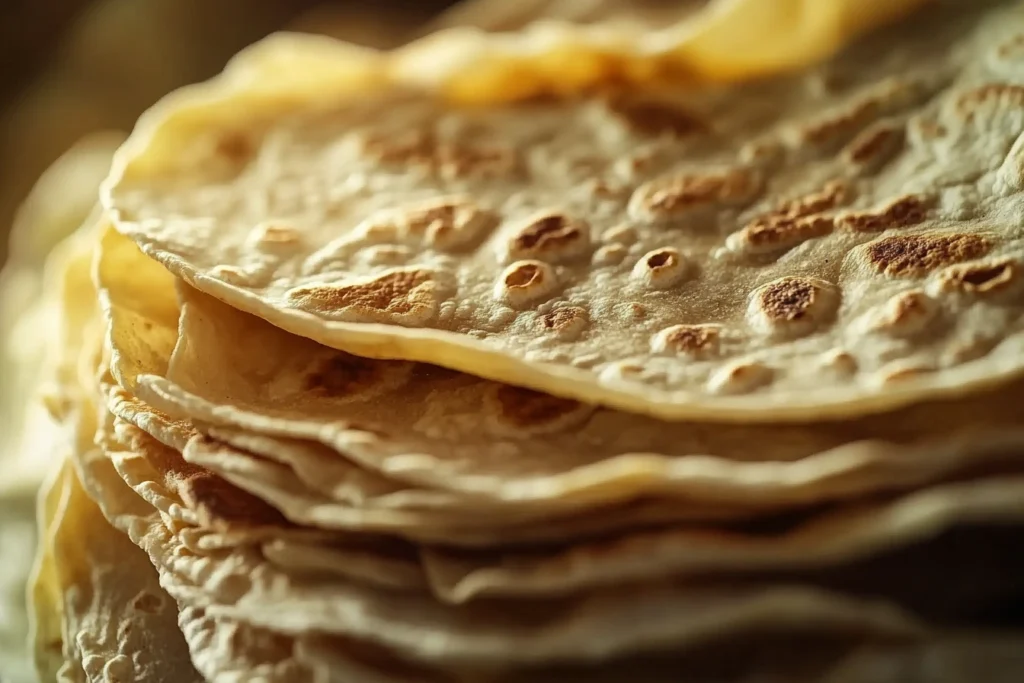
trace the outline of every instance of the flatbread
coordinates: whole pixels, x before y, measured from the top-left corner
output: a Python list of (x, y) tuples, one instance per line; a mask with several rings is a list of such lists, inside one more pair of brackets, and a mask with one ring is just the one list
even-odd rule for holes
[[(476, 545), (475, 534), (508, 543), (518, 540), (516, 524), (526, 533), (530, 518), (452, 494), (387, 486), (387, 480), (374, 481), (340, 456), (351, 450), (320, 454), (320, 467), (309, 464), (305, 480), (274, 456), (280, 441), (233, 431), (238, 446), (262, 443), (266, 459), (203, 435), (115, 389), (113, 409), (137, 425), (120, 424), (123, 445), (142, 455), (151, 467), (140, 469), (136, 458), (111, 455), (121, 476), (144, 497), (160, 486), (178, 491), (170, 502), (149, 498), (158, 509), (184, 523), (197, 524), (203, 507), (229, 514), (220, 523), (246, 526), (275, 523), (278, 509), (293, 523), (336, 530), (387, 533), (430, 543)], [(460, 602), (487, 595), (546, 594), (718, 570), (752, 570), (834, 563), (932, 535), (949, 524), (973, 520), (1012, 519), (1021, 492), (1014, 488), (1015, 479), (1006, 477), (922, 491), (891, 503), (856, 507), (814, 520), (784, 536), (753, 537), (695, 528), (635, 535), (575, 547), (536, 557), (508, 554), (467, 559), (425, 550), (427, 579), (417, 576), (415, 566), (396, 573), (403, 578), (386, 583), (417, 589), (427, 583), (444, 600)], [(119, 332), (147, 328), (147, 324), (121, 327), (113, 317), (110, 337), (130, 349), (142, 349), (139, 363), (131, 353), (120, 359), (123, 377), (148, 364), (174, 376), (183, 363), (196, 363), (190, 375), (193, 391), (209, 391), (215, 385), (235, 392), (227, 403), (265, 398), (304, 416), (334, 416), (339, 404), (327, 402), (322, 409), (302, 407), (289, 387), (309, 385), (286, 374), (291, 359), (300, 359), (300, 366), (318, 365), (316, 344), (292, 336), (188, 288), (182, 288), (181, 339), (170, 362), (146, 352), (142, 343), (126, 340)], [(278, 538), (265, 544), (283, 566), (304, 571), (323, 570), (329, 563), (344, 565), (344, 554)], [(961, 452), (974, 467), (1015, 461), (1023, 448), (1008, 443), (975, 452), (965, 441)], [(139, 274), (144, 268), (114, 268), (113, 255), (130, 258), (123, 241), (108, 232), (99, 263), (101, 287), (106, 269)], [(581, 529), (561, 526), (551, 514), (558, 506), (554, 499), (536, 516), (551, 540), (565, 539)], [(308, 483), (328, 469), (333, 457), (336, 471), (345, 470), (337, 501)], [(403, 385), (394, 396), (388, 395), (376, 411), (392, 415), (401, 403), (441, 403), (440, 394), (419, 402)], [(269, 503), (270, 507), (249, 503), (208, 473), (214, 473)], [(214, 421), (231, 414), (231, 405), (206, 405), (200, 418)], [(112, 310), (120, 307), (117, 282), (104, 286), (105, 299)], [(938, 448), (918, 449), (918, 466), (940, 457)], [(148, 279), (135, 277), (132, 292), (142, 301)], [(144, 393), (153, 376), (135, 376), (134, 385)], [(374, 375), (348, 363), (342, 369), (358, 377)], [(189, 401), (171, 406), (192, 417)], [(372, 424), (370, 434), (385, 433), (386, 424)], [(924, 412), (930, 427), (936, 416), (933, 406)], [(270, 365), (249, 370), (247, 358)], [(344, 393), (331, 397), (350, 404), (354, 397)], [(395, 563), (380, 571), (383, 578), (395, 573)], [(613, 524), (595, 524), (595, 528), (610, 534)], [(217, 352), (227, 349), (238, 357), (219, 358)], [(891, 421), (906, 429), (905, 415)], [(164, 297), (171, 281), (162, 274)], [(164, 436), (161, 444), (142, 431)], [(377, 361), (361, 361), (368, 367), (387, 364)], [(293, 440), (283, 443), (302, 450), (302, 444)], [(323, 426), (305, 435), (316, 439)], [(468, 405), (479, 406), (481, 402), (471, 395)], [(480, 381), (466, 378), (460, 388)], [(950, 414), (969, 414), (961, 406)], [(221, 376), (224, 368), (240, 375)], [(148, 328), (165, 337), (151, 321)], [(1006, 424), (1016, 424), (1015, 410)], [(246, 373), (260, 383), (245, 382)], [(204, 428), (216, 438), (220, 430)], [(625, 524), (642, 521), (625, 516)], [(740, 503), (739, 491), (729, 502)]]
[(28, 612), (29, 622), (28, 639), (35, 670), (41, 680), (48, 681), (56, 680), (57, 673), (64, 664), (64, 635), (62, 626), (63, 608), (62, 591), (54, 562), (54, 542), (57, 522), (64, 512), (64, 505), (70, 480), (74, 476), (70, 461), (63, 459), (58, 462), (40, 488), (38, 502), (39, 537), (33, 562), (32, 574), (28, 582)]
[[(989, 480), (935, 488), (884, 503), (800, 518), (775, 534), (745, 527), (681, 526), (610, 533), (599, 539), (578, 538), (547, 548), (495, 548), (454, 550), (450, 547), (425, 545), (419, 548), (419, 560), (405, 560), (400, 572), (393, 557), (384, 557), (374, 578), (352, 572), (352, 550), (281, 537), (262, 545), (264, 557), (293, 574), (332, 574), (376, 584), (386, 575), (402, 577), (390, 585), (411, 589), (428, 588), (441, 601), (456, 604), (493, 598), (563, 596), (591, 590), (670, 579), (728, 574), (739, 577), (810, 575), (838, 571), (850, 564), (880, 562), (906, 548), (924, 545), (955, 529), (965, 527), (985, 538), (985, 525), (1019, 524), (1022, 516), (1018, 502), (1021, 478), (1009, 481)], [(992, 558), (1006, 561), (1006, 551), (997, 551)], [(995, 592), (1008, 590), (995, 587), (995, 578), (988, 579)], [(958, 571), (946, 565), (951, 575)]]
[(1021, 302), (1024, 237), (1020, 227), (1019, 94), (1012, 81), (1023, 12), (978, 2), (939, 4), (927, 15), (861, 42), (834, 61), (803, 74), (732, 89), (602, 95), (564, 101), (466, 107), (396, 86), (388, 89), (381, 56), (326, 41), (280, 36), (242, 54), (218, 80), (176, 93), (148, 113), (119, 157), (103, 196), (117, 229), (191, 285), (301, 336), (362, 355), (428, 362), (556, 395), (676, 420), (798, 421), (878, 412), (916, 401), (1006, 382), (1024, 371)]
[[(940, 635), (912, 642), (869, 643), (859, 648), (844, 640), (832, 644), (815, 642), (816, 657), (801, 656), (799, 662), (778, 655), (795, 647), (801, 640), (782, 640), (775, 650), (762, 634), (746, 645), (742, 639), (737, 643), (744, 651), (743, 666), (724, 664), (738, 661), (729, 645), (720, 652), (704, 647), (681, 653), (679, 658), (660, 661), (640, 659), (601, 664), (596, 668), (531, 669), (502, 676), (437, 671), (401, 662), (389, 652), (333, 638), (304, 635), (295, 640), (255, 628), (245, 623), (212, 616), (204, 609), (186, 605), (178, 618), (199, 669), (209, 681), (231, 681), (240, 676), (284, 683), (303, 675), (307, 681), (313, 670), (330, 682), (358, 680), (370, 683), (416, 683), (440, 681), (447, 683), (516, 683), (620, 680), (624, 672), (630, 672), (631, 679), (647, 683), (700, 679), (702, 683), (746, 680), (740, 672), (786, 672), (786, 680), (822, 683), (878, 683), (891, 680), (902, 683), (911, 672), (929, 672), (929, 662), (941, 661), (951, 683), (969, 683), (984, 670), (991, 683), (1013, 682), (1021, 666), (1018, 636), (971, 634), (956, 636)], [(107, 463), (107, 476), (100, 473), (104, 460), (95, 458), (86, 469), (93, 477), (92, 495), (103, 494), (107, 501), (124, 497), (108, 489), (118, 481)], [(179, 578), (164, 574), (173, 589), (194, 598), (197, 593)], [(144, 575), (149, 567), (136, 567), (135, 558), (142, 554), (133, 548), (125, 557), (135, 574)], [(116, 504), (105, 511), (115, 519), (126, 520)], [(679, 679), (681, 669), (689, 672), (694, 678)]]
[[(837, 0), (825, 3), (808, 0), (783, 0), (766, 3), (755, 0), (710, 0), (703, 12), (694, 12), (695, 3), (679, 0), (667, 2), (606, 0), (529, 0), (513, 4), (479, 1), (461, 3), (439, 22), (440, 27), (456, 26), (430, 35), (398, 52), (399, 64), (412, 77), (444, 89), (448, 94), (465, 100), (484, 101), (553, 91), (572, 92), (612, 79), (648, 84), (668, 74), (698, 81), (726, 81), (770, 75), (814, 63), (830, 55), (866, 31), (902, 17), (925, 4), (922, 0), (877, 1)], [(486, 37), (464, 25), (516, 32)]]
[(755, 624), (764, 628), (817, 624), (826, 629), (852, 629), (903, 637), (920, 632), (918, 623), (895, 607), (879, 602), (853, 600), (809, 587), (783, 585), (745, 589), (703, 587), (698, 594), (686, 589), (646, 586), (621, 594), (601, 595), (569, 604), (556, 601), (469, 606), (454, 611), (430, 598), (373, 591), (361, 585), (338, 580), (319, 582), (294, 580), (251, 553), (235, 548), (227, 554), (194, 559), (173, 554), (178, 542), (164, 529), (154, 527), (143, 542), (159, 567), (206, 588), (207, 614), (221, 615), (280, 632), (298, 635), (312, 632), (333, 633), (385, 646), (412, 660), (450, 664), (505, 666), (561, 659), (585, 661), (684, 643), (720, 632)]
[(63, 598), (64, 652), (66, 662), (58, 676), (59, 682), (67, 669), (80, 666), (86, 681), (109, 679), (143, 680), (155, 683), (197, 683), (203, 680), (192, 667), (184, 640), (178, 628), (176, 603), (160, 588), (158, 577), (141, 552), (124, 536), (111, 527), (75, 480), (67, 492), (66, 509), (55, 530), (53, 560)]
[[(353, 357), (285, 332), (188, 287), (178, 288), (184, 304), (179, 324), (171, 277), (114, 233), (106, 233), (99, 263), (100, 283), (112, 323), (114, 374), (141, 398), (133, 407), (112, 409), (154, 434), (167, 433), (176, 417), (206, 423), (205, 432), (265, 459), (248, 467), (277, 472), (296, 490), (307, 489), (317, 498), (351, 504), (358, 495), (366, 507), (465, 508), (467, 495), (483, 506), (553, 511), (627, 502), (643, 495), (677, 500), (682, 504), (753, 510), (811, 504), (887, 491), (903, 490), (954, 477), (973, 468), (1020, 461), (1022, 438), (1016, 400), (1022, 385), (1016, 382), (993, 392), (923, 404), (891, 414), (837, 423), (723, 427), (709, 423), (668, 423), (605, 409), (598, 409), (431, 367)], [(128, 281), (104, 280), (105, 269), (133, 273), (130, 296), (163, 303), (137, 305), (142, 319), (117, 317)], [(190, 434), (163, 440), (182, 451)], [(433, 489), (429, 495), (401, 491), (413, 487)], [(145, 311), (167, 310), (157, 317)]]
[[(335, 576), (324, 579), (294, 577), (269, 563), (255, 550), (246, 546), (202, 552), (187, 548), (165, 516), (122, 485), (110, 459), (95, 452), (77, 456), (82, 476), (109, 520), (145, 549), (160, 572), (162, 584), (178, 602), (203, 610), (204, 614), (300, 637), (310, 631), (335, 633), (386, 646), (415, 660), (500, 665), (543, 661), (562, 652), (571, 659), (590, 659), (641, 646), (656, 647), (668, 637), (680, 643), (685, 639), (707, 637), (735, 627), (779, 628), (781, 624), (815, 624), (842, 632), (851, 629), (902, 637), (920, 634), (920, 624), (897, 609), (880, 602), (860, 601), (802, 586), (731, 590), (728, 586), (692, 595), (685, 587), (645, 587), (641, 595), (612, 593), (583, 600), (572, 608), (560, 601), (546, 601), (528, 606), (518, 602), (496, 610), (493, 604), (453, 611), (428, 597), (380, 590)], [(638, 631), (613, 626), (635, 609), (649, 614), (645, 628)], [(175, 495), (155, 480), (150, 485), (166, 498)], [(270, 610), (278, 615), (270, 624)]]
[(424, 33), (459, 27), (474, 27), (490, 32), (520, 31), (539, 21), (564, 21), (574, 24), (586, 24), (618, 22), (634, 22), (649, 30), (657, 30), (689, 18), (708, 3), (704, 0), (641, 0), (635, 3), (628, 0), (532, 0), (511, 4), (495, 0), (463, 0), (443, 12), (426, 26)]

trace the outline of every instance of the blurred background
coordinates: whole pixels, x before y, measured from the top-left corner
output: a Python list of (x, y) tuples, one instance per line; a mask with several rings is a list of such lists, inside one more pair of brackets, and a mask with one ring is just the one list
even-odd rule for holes
[[(310, 0), (12, 0), (0, 8), (0, 56), (5, 67), (0, 73), (0, 233), (0, 261), (8, 254), (8, 232), (18, 209), (41, 174), (63, 153), (91, 133), (111, 131), (127, 132), (140, 113), (171, 89), (215, 75), (234, 52), (273, 31), (287, 29), (326, 34), (368, 46), (388, 47), (401, 43), (453, 2), (442, 0), (375, 0), (371, 2)], [(103, 152), (117, 139), (113, 136), (94, 138), (66, 166), (82, 168), (83, 175), (102, 162)], [(60, 184), (73, 184), (78, 176), (68, 171)]]
[[(213, 76), (235, 52), (271, 32), (283, 29), (328, 35), (366, 46), (390, 48), (442, 26), (471, 25), (490, 30), (513, 30), (541, 16), (586, 23), (620, 12), (656, 14), (660, 10), (677, 11), (680, 5), (700, 5), (692, 0), (463, 0), (285, 0), (11, 0), (0, 7), (0, 140), (0, 264), (11, 249), (31, 252), (49, 248), (50, 229), (25, 229), (20, 232), (46, 234), (17, 236), (11, 246), (7, 236), (17, 219), (17, 211), (42, 173), (65, 152), (80, 143), (50, 184), (72, 189), (88, 185), (118, 136), (92, 133), (128, 132), (139, 114), (169, 90)], [(39, 206), (21, 222), (66, 221), (79, 214), (62, 208), (62, 216), (39, 215), (58, 208)]]

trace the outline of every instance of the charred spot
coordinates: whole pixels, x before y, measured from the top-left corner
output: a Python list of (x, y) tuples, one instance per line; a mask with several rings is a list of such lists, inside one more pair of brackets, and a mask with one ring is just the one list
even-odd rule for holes
[(832, 232), (834, 225), (834, 219), (827, 216), (811, 216), (798, 218), (779, 218), (761, 219), (747, 225), (741, 233), (744, 243), (758, 250), (789, 247), (810, 239), (824, 236)]

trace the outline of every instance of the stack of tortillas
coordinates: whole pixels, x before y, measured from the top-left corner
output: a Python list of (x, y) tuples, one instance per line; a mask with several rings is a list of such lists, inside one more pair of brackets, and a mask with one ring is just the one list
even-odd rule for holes
[[(219, 79), (174, 93), (145, 116), (116, 157), (97, 216), (59, 251), (64, 305), (56, 388), (47, 395), (67, 452), (41, 500), (45, 528), (33, 595), (37, 662), (47, 680), (442, 682), (1018, 682), (1024, 676), (1024, 3), (935, 1), (926, 12), (863, 36), (831, 59), (800, 71), (731, 85), (631, 78), (656, 62), (640, 48), (576, 88), (519, 87), (551, 77), (556, 55), (610, 63), (609, 45), (634, 45), (642, 36), (563, 28), (499, 37), (471, 63), (474, 81), (547, 96), (461, 100), (436, 39), (392, 53), (361, 51), (326, 39), (278, 35), (238, 56)], [(566, 48), (546, 50), (535, 72), (537, 35), (563, 36)]]

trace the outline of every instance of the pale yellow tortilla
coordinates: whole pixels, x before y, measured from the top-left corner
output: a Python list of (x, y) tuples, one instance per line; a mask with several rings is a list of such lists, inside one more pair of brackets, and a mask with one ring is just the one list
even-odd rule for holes
[(173, 94), (149, 113), (120, 154), (103, 199), (118, 230), (191, 285), (291, 332), (359, 355), (429, 362), (556, 395), (674, 420), (795, 421), (852, 416), (1007, 382), (1024, 371), (1020, 294), (1024, 281), (1024, 234), (1014, 216), (1020, 211), (1016, 85), (1003, 85), (1023, 13), (986, 2), (948, 6), (862, 42), (831, 62), (799, 75), (735, 89), (599, 95), (565, 101), (460, 107), (427, 93), (387, 86), (384, 56), (324, 40), (281, 35), (238, 56), (220, 79)]

